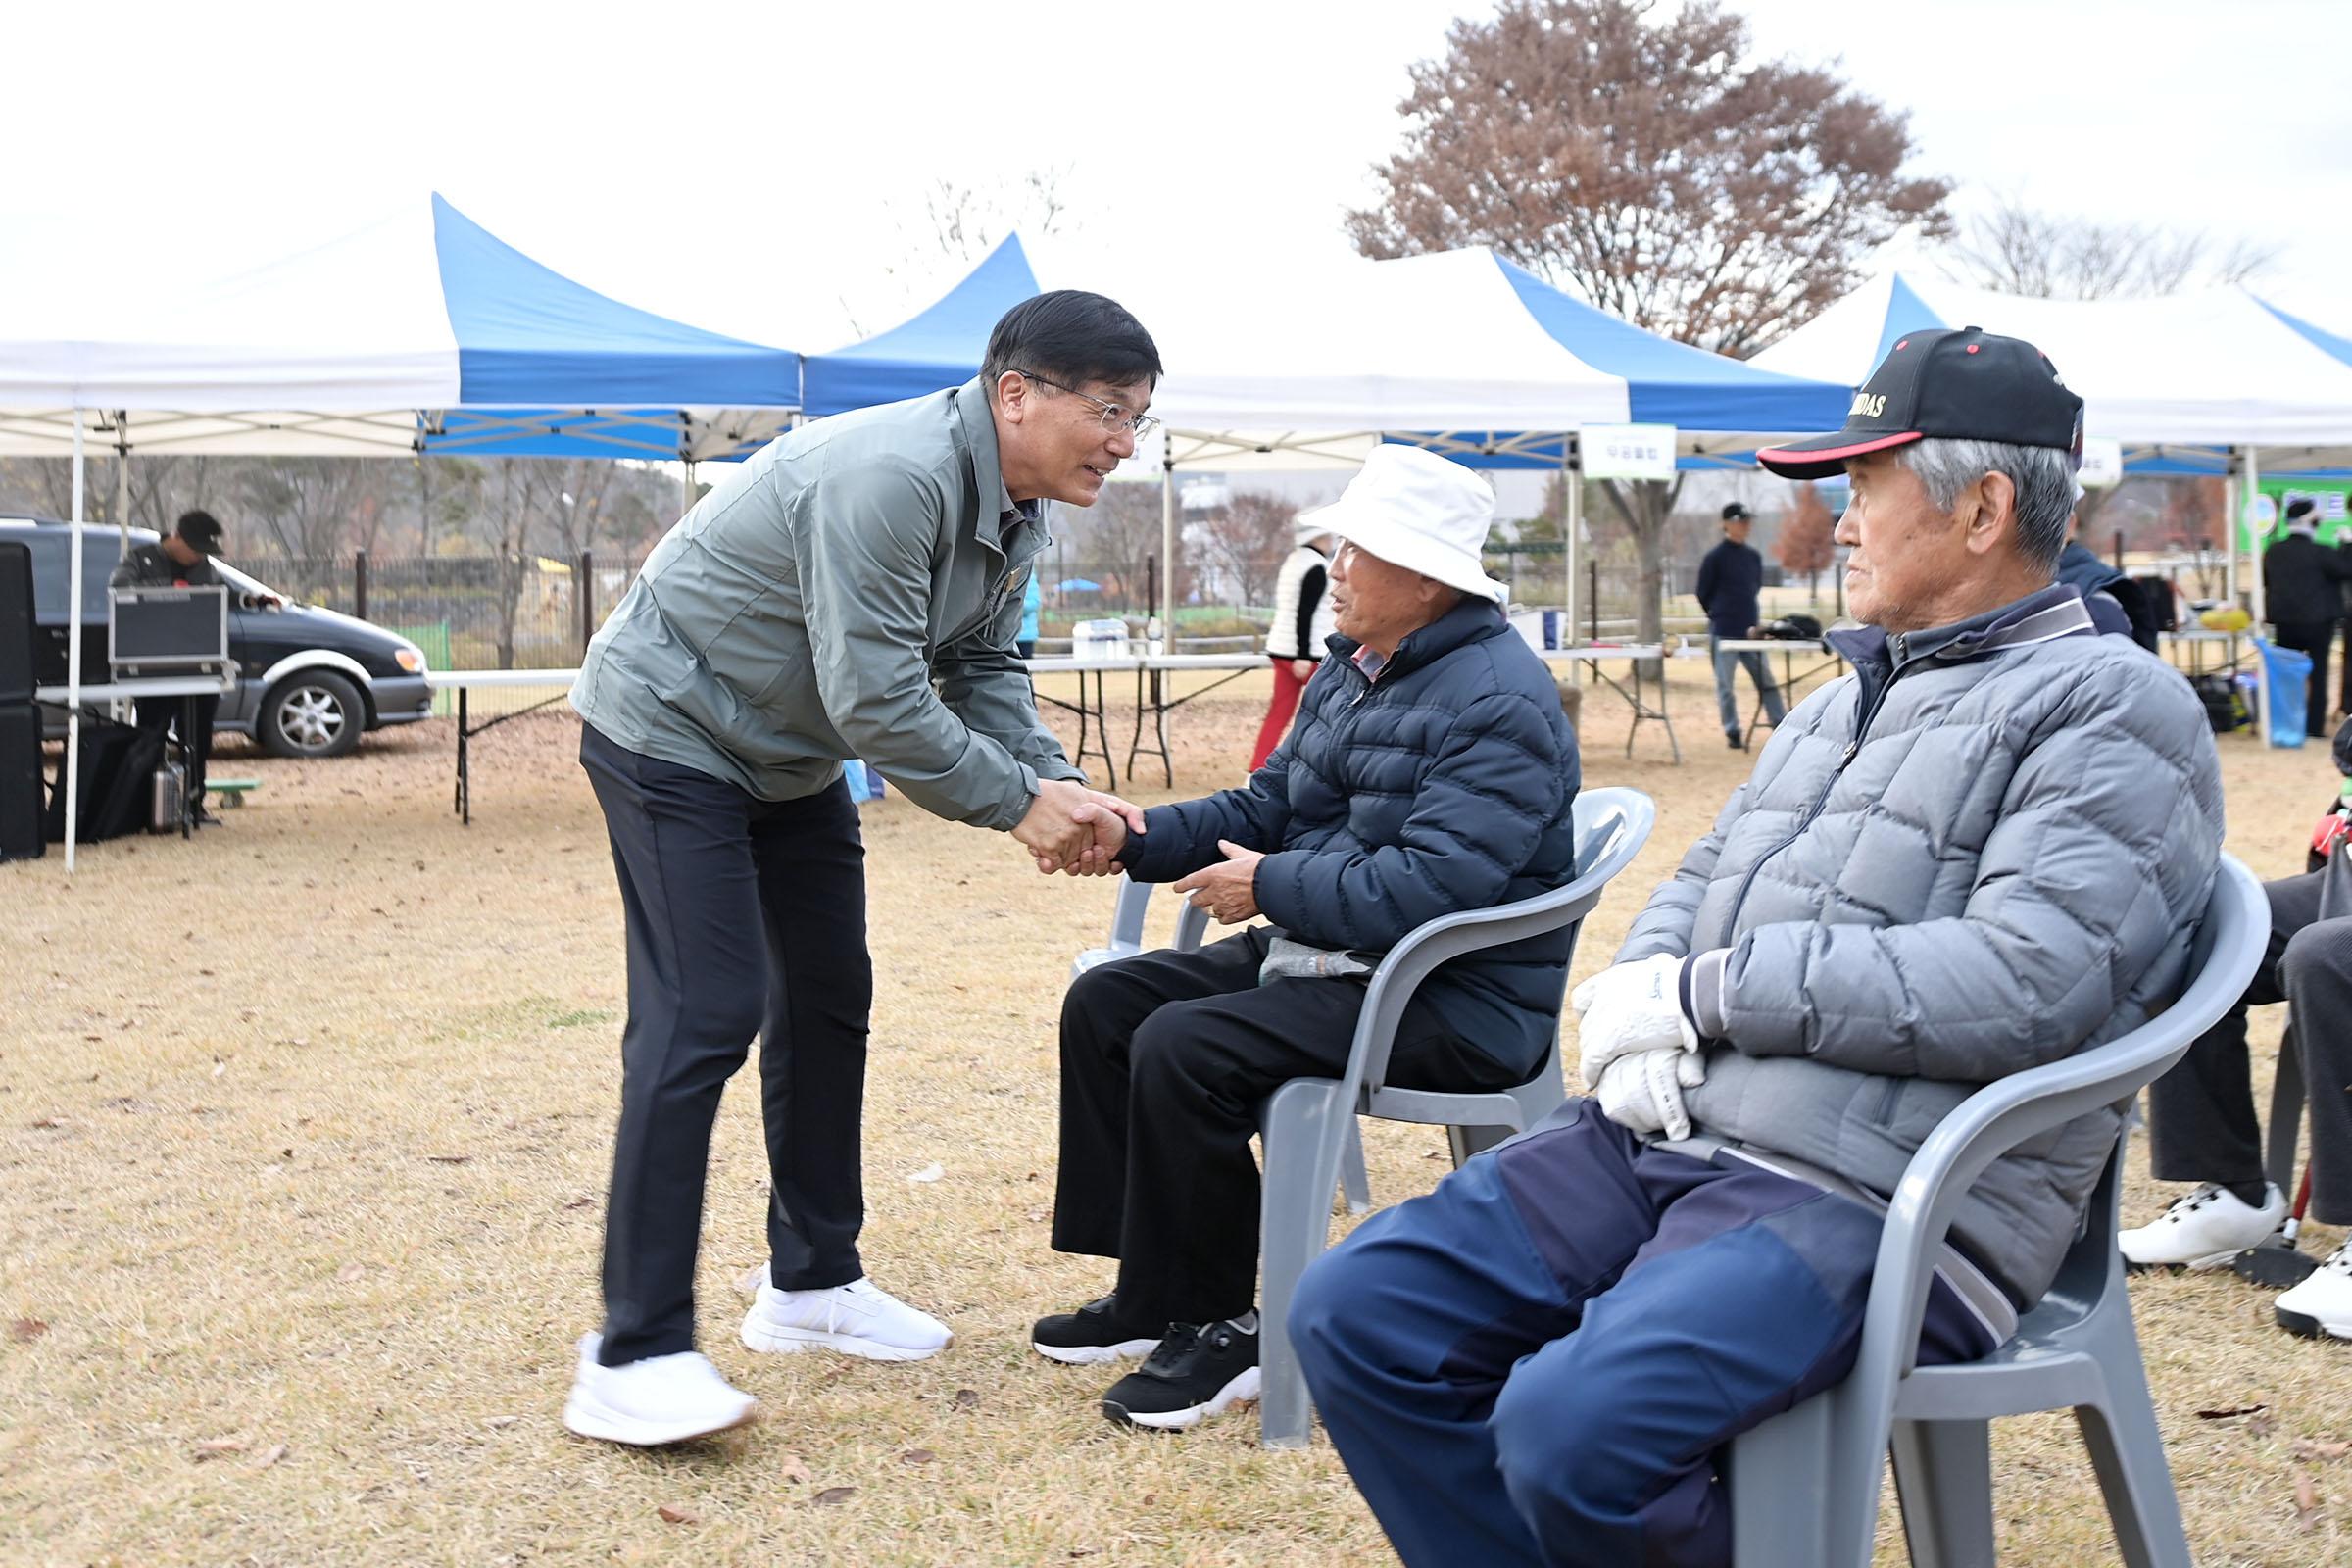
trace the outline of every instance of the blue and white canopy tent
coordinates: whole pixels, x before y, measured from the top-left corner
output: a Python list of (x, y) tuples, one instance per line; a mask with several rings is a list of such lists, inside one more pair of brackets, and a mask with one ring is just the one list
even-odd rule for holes
[[(1286, 271), (1249, 265), (1221, 279), (1196, 274), (1158, 299), (1107, 279), (1095, 283), (1129, 304), (1152, 331), (1170, 370), (1152, 402), (1168, 432), (1159, 451), (1138, 453), (1137, 467), (1161, 471), (1165, 556), (1174, 550), (1174, 469), (1354, 466), (1381, 439), (1420, 443), (1475, 466), (1555, 467), (1572, 461), (1576, 430), (1587, 425), (1643, 422), (1675, 425), (1685, 462), (1702, 465), (1766, 438), (1834, 428), (1843, 418), (1849, 387), (1765, 371), (1628, 326), (1484, 249)], [(809, 357), (805, 374), (807, 412), (814, 416), (955, 385), (976, 371), (994, 320), (1039, 286), (1018, 240), (1010, 238), (937, 304), (897, 329), (837, 355)], [(1171, 574), (1163, 574), (1162, 615), (1170, 613)]]
[[(184, 283), (186, 256), (237, 256), (235, 234), (180, 235), (177, 252), (140, 270), (149, 253), (68, 232), (52, 247), (24, 245), (0, 257), (0, 453), (72, 457), (74, 528), (81, 527), (85, 446), (94, 436), (124, 460), (142, 453), (227, 453), (291, 456), (367, 455), (605, 456), (686, 461), (736, 454), (782, 428), (799, 400), (799, 356), (674, 322), (599, 295), (513, 250), (436, 195), (396, 216), (292, 255), (229, 262), (205, 282)], [(81, 637), (69, 635), (67, 790), (76, 788)], [(71, 606), (80, 613), (82, 552), (72, 551)], [(118, 514), (127, 520), (127, 462), (117, 463)], [(73, 812), (68, 812), (67, 868), (74, 864)]]

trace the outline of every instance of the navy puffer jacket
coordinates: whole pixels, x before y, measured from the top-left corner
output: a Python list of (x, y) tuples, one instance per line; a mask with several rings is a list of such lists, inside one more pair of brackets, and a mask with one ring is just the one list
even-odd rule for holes
[[(1318, 948), (1381, 954), (1432, 917), (1527, 898), (1565, 884), (1574, 874), (1572, 806), (1580, 778), (1578, 752), (1549, 671), (1490, 601), (1467, 599), (1443, 617), (1405, 637), (1374, 681), (1353, 662), (1358, 644), (1339, 635), (1306, 688), (1293, 733), (1245, 787), (1149, 810), (1144, 838), (1129, 840), (1126, 871), (1139, 882), (1171, 881), (1221, 859), (1220, 838), (1266, 853), (1255, 876), (1255, 900), (1266, 917), (1296, 940)], [(1570, 949), (1564, 932), (1468, 956), (1442, 967), (1421, 990), (1449, 1027), (1500, 1064), (1533, 1072), (1553, 1038)]]

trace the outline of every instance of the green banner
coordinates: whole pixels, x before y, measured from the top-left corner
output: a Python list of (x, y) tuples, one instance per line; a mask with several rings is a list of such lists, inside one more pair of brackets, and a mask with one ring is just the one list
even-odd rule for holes
[(2264, 477), (2247, 504), (2241, 520), (2240, 545), (2244, 549), (2266, 548), (2284, 536), (2283, 514), (2286, 507), (2295, 499), (2308, 498), (2315, 502), (2318, 519), (2317, 536), (2322, 543), (2334, 543), (2352, 529), (2352, 481), (2272, 478)]

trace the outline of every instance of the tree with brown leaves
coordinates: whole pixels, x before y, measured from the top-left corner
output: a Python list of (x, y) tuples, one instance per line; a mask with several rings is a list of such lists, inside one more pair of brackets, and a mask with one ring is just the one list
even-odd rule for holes
[[(1948, 233), (1947, 181), (1903, 173), (1912, 146), (1905, 116), (1856, 92), (1827, 69), (1749, 60), (1746, 23), (1704, 0), (1660, 18), (1653, 0), (1503, 0), (1492, 19), (1455, 22), (1445, 57), (1413, 68), (1404, 150), (1376, 171), (1385, 187), (1380, 205), (1348, 215), (1348, 231), (1360, 252), (1380, 259), (1481, 243), (1625, 320), (1690, 344), (1744, 358), (1791, 330), (1857, 286), (1868, 254), (1908, 228), (1937, 239)], [(1636, 635), (1654, 642), (1662, 631), (1663, 539), (1680, 484), (1610, 484), (1607, 497), (1636, 542), (1641, 566)]]
[(1795, 507), (1783, 520), (1774, 549), (1779, 564), (1790, 574), (1802, 573), (1807, 578), (1808, 598), (1817, 600), (1818, 573), (1832, 564), (1835, 555), (1835, 518), (1814, 483), (1797, 484)]

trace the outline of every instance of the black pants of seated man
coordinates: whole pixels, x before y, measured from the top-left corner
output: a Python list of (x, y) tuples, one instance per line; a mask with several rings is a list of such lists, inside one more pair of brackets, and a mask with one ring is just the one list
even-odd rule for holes
[(2233, 1008), (2194, 1043), (2180, 1061), (2149, 1087), (2152, 1174), (2160, 1181), (2214, 1181), (2232, 1188), (2259, 1191), (2264, 1179), (2263, 1152), (2249, 1061), (2247, 1007), (2288, 1002), (2288, 1025), (2279, 1050), (2296, 1053), (2308, 1099), (2313, 1219), (2331, 1226), (2352, 1223), (2352, 864), (2269, 882), (2264, 886), (2273, 918), (2266, 958)]
[[(1137, 1326), (1213, 1322), (1250, 1311), (1255, 1299), (1259, 1208), (1258, 1173), (1250, 1146), (1262, 1101), (1293, 1078), (1338, 1076), (1345, 1068), (1366, 987), (1364, 978), (1284, 978), (1260, 985), (1257, 973), (1275, 930), (1261, 925), (1190, 954), (1162, 951), (1101, 965), (1076, 979), (1062, 1009), (1060, 1154), (1053, 1243), (1057, 1250), (1117, 1259), (1117, 1316)], [(1532, 1075), (1534, 1063), (1499, 1063), (1453, 1033), (1426, 1002), (1416, 998), (1402, 1018), (1387, 1072), (1398, 1086), (1466, 1091), (1505, 1088)]]
[(610, 1366), (694, 1348), (694, 1281), (711, 1136), (723, 1087), (760, 1039), (760, 1091), (770, 1175), (767, 1232), (771, 1283), (780, 1290), (825, 1289), (863, 1275), (857, 1243), (863, 1219), (860, 1126), (873, 971), (865, 943), (865, 893), (858, 812), (843, 780), (803, 799), (770, 803), (693, 768), (634, 753), (584, 724), (580, 756), (608, 823), (626, 929), (628, 1014), (622, 1037), (621, 1096), (605, 1233), (603, 1364)]

